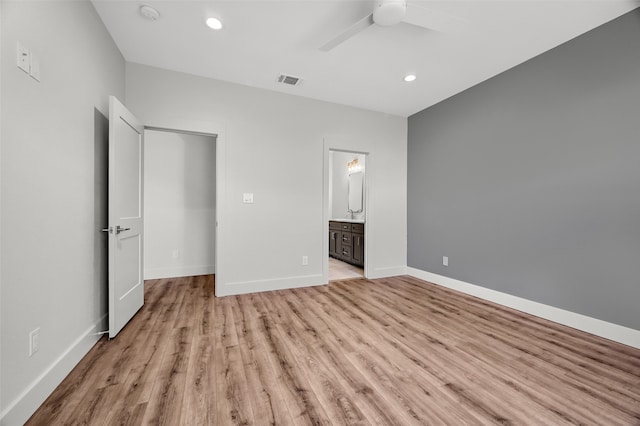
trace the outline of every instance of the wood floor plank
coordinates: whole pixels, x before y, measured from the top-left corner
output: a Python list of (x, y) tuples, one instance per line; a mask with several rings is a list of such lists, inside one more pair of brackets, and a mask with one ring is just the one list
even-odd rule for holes
[(407, 276), (376, 280), (352, 279), (332, 282), (326, 286), (215, 298), (213, 276), (145, 281), (145, 305), (114, 340), (101, 339), (29, 420), (27, 425), (98, 424), (236, 425), (501, 424), (561, 425), (580, 424), (640, 426), (640, 350), (622, 345)]
[(214, 423), (213, 413), (209, 409), (208, 398), (215, 397), (215, 385), (211, 381), (212, 377), (208, 372), (211, 364), (214, 362), (213, 358), (213, 354), (215, 346), (213, 342), (212, 336), (206, 336), (195, 335), (192, 343), (187, 370), (185, 382), (185, 387), (180, 416), (180, 425), (206, 425)]
[(254, 416), (250, 401), (248, 399), (247, 382), (238, 345), (238, 333), (232, 307), (232, 299), (228, 298), (220, 301), (219, 307), (216, 311), (216, 323), (220, 325), (220, 333), (216, 340), (221, 343), (216, 345), (214, 352), (214, 363), (216, 370), (215, 381), (218, 404), (216, 410), (217, 419), (216, 424), (225, 424), (248, 425), (254, 424)]
[(163, 352), (162, 363), (155, 378), (152, 391), (145, 413), (143, 422), (161, 425), (174, 425), (179, 423), (183, 398), (185, 389), (186, 375), (192, 341), (192, 329), (188, 327), (174, 328), (169, 340), (167, 349)]
[(331, 421), (327, 415), (324, 407), (319, 403), (317, 395), (312, 392), (307, 376), (300, 373), (300, 366), (292, 352), (288, 336), (281, 334), (277, 328), (277, 323), (283, 321), (287, 313), (275, 310), (272, 303), (265, 304), (263, 295), (259, 295), (253, 299), (254, 306), (260, 314), (260, 330), (264, 340), (264, 344), (271, 355), (271, 365), (282, 384), (280, 389), (284, 391), (283, 397), (295, 424), (330, 425)]
[(254, 308), (254, 301), (253, 297), (235, 299), (234, 316), (240, 319), (240, 326), (236, 328), (240, 332), (238, 341), (247, 380), (249, 395), (258, 424), (280, 425), (285, 424), (293, 424), (293, 419), (286, 404), (278, 390), (278, 381), (270, 364), (264, 344), (256, 335), (259, 328), (258, 321), (259, 317)]

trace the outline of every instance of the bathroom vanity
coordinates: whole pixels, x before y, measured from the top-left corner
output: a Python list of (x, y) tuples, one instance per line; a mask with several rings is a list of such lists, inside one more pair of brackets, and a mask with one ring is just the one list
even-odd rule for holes
[(364, 227), (365, 225), (363, 221), (345, 220), (331, 220), (329, 223), (329, 254), (330, 256), (357, 266), (364, 267)]

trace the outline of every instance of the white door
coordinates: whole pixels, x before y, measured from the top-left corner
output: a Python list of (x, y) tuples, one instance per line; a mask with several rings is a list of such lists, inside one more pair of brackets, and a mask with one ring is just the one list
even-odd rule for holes
[(109, 229), (109, 338), (114, 338), (142, 306), (144, 302), (143, 259), (143, 126), (115, 97), (111, 96), (109, 104), (109, 161), (108, 172), (109, 198), (108, 203)]

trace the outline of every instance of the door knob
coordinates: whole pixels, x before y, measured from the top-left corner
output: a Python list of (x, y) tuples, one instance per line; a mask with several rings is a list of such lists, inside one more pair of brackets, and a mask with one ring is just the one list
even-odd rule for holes
[(120, 225), (116, 226), (116, 230), (115, 231), (116, 235), (122, 232), (130, 230), (132, 228), (122, 228), (123, 227), (119, 226)]

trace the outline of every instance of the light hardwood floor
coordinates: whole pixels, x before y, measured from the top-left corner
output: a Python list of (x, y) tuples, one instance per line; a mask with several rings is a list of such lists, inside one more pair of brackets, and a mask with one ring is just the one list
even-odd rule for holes
[(148, 281), (145, 287), (145, 306), (114, 341), (101, 340), (30, 419), (29, 425), (88, 424), (241, 425), (375, 424), (400, 425), (425, 424), (640, 425), (640, 351), (409, 277), (331, 282), (328, 286), (215, 298), (211, 276)]

